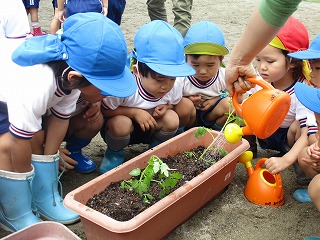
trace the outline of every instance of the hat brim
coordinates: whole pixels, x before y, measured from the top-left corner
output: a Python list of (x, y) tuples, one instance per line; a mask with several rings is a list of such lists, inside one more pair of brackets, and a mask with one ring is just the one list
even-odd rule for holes
[(203, 42), (198, 42), (196, 43), (187, 45), (186, 47), (185, 45), (184, 52), (186, 54), (201, 54), (219, 56), (224, 56), (228, 54), (229, 52), (229, 50), (225, 47), (218, 44)]
[(113, 96), (122, 98), (130, 96), (135, 93), (137, 87), (136, 82), (130, 70), (126, 67), (125, 67), (123, 72), (119, 75), (115, 76), (110, 76), (104, 77), (94, 78), (91, 76), (83, 76), (96, 87), (101, 90), (101, 94), (105, 96)]
[(150, 63), (144, 62), (146, 65), (154, 71), (165, 76), (174, 77), (182, 77), (191, 76), (195, 74), (196, 72), (188, 63), (178, 64), (171, 65), (167, 64)]
[(320, 51), (316, 51), (309, 49), (308, 50), (300, 51), (288, 54), (289, 56), (297, 59), (306, 60), (316, 59), (320, 59)]
[(295, 87), (295, 93), (299, 101), (306, 107), (312, 111), (317, 113), (320, 114), (320, 89), (315, 88), (311, 86), (309, 86), (303, 83), (296, 83), (294, 89)]

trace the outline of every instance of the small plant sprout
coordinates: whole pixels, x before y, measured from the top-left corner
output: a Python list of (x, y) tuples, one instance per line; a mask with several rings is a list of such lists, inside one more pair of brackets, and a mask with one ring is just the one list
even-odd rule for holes
[[(213, 139), (209, 146), (206, 148), (198, 159), (203, 159), (203, 157), (209, 150), (218, 149), (220, 154), (222, 157), (227, 155), (229, 153), (228, 152), (218, 146), (213, 146), (217, 140), (218, 140), (221, 134), (217, 135), (219, 136), (215, 138), (212, 133), (211, 130), (211, 129), (204, 127), (199, 127), (195, 132), (195, 136), (197, 140), (198, 140), (200, 136), (204, 136), (207, 133), (209, 133)], [(228, 115), (227, 119), (220, 132), (220, 133), (223, 132), (226, 125), (232, 122), (233, 122), (240, 126), (244, 124), (244, 122), (242, 118), (234, 114), (235, 110), (232, 104), (232, 100), (228, 100), (230, 105), (228, 113), (224, 113)], [(213, 164), (215, 161), (210, 162)], [(190, 154), (189, 152), (189, 156), (191, 156)]]
[(170, 169), (167, 164), (162, 161), (158, 156), (152, 155), (149, 160), (147, 166), (142, 172), (140, 168), (133, 169), (129, 174), (134, 178), (127, 180), (123, 180), (121, 183), (121, 188), (129, 190), (134, 190), (141, 196), (143, 196), (143, 203), (151, 203), (149, 202), (155, 198), (148, 192), (151, 182), (157, 183), (160, 189), (159, 198), (163, 198), (170, 192), (171, 188), (175, 187), (178, 181), (178, 180), (182, 178), (182, 174), (175, 172), (175, 169)]

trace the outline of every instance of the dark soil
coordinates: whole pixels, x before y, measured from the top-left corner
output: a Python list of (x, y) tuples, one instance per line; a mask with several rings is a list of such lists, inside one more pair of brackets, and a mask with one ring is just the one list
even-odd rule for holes
[[(128, 221), (155, 203), (160, 200), (159, 195), (160, 190), (157, 184), (153, 182), (150, 186), (148, 193), (149, 193), (155, 198), (149, 202), (151, 203), (143, 203), (143, 197), (134, 191), (122, 189), (119, 182), (115, 182), (110, 184), (104, 191), (99, 194), (94, 195), (91, 199), (89, 199), (86, 205), (91, 208), (119, 221)], [(222, 159), (221, 153), (214, 151), (208, 151), (200, 160), (199, 158), (206, 147), (200, 146), (187, 152), (180, 153), (174, 156), (170, 156), (160, 159), (164, 162), (172, 169), (177, 169), (175, 170), (183, 175), (183, 176), (178, 182), (175, 187), (171, 189), (171, 192), (183, 185), (184, 183), (189, 181), (211, 166), (218, 160)]]

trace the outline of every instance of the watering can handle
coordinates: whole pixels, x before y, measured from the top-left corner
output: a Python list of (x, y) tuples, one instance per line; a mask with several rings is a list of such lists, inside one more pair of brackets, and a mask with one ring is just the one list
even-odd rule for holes
[[(261, 169), (263, 164), (264, 164), (267, 159), (268, 158), (261, 158), (256, 164), (256, 169)], [(280, 173), (276, 173), (278, 174), (274, 174), (274, 175), (276, 179), (277, 185), (282, 186), (282, 182), (281, 178)]]
[(263, 165), (267, 159), (268, 158), (262, 158), (259, 160), (258, 161), (256, 164), (256, 169), (261, 169)]
[[(248, 81), (254, 84), (256, 84), (260, 86), (264, 89), (268, 89), (273, 90), (274, 88), (273, 86), (264, 80), (255, 78), (247, 78)], [(233, 93), (234, 93), (232, 97), (232, 101), (235, 108), (239, 115), (242, 116), (242, 109), (239, 103), (238, 102), (238, 94), (234, 89)]]

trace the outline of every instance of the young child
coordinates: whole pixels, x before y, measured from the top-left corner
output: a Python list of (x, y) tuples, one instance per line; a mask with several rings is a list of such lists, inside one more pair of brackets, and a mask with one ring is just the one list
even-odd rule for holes
[(289, 93), (291, 98), (291, 103), (289, 111), (286, 117), (278, 130), (267, 139), (257, 139), (262, 149), (271, 149), (279, 151), (284, 155), (281, 157), (270, 157), (265, 163), (266, 168), (273, 174), (283, 171), (295, 163), (296, 179), (302, 178), (305, 176), (299, 176), (300, 171), (298, 171), (297, 157), (303, 147), (307, 146), (308, 142), (307, 135), (306, 119), (307, 119), (306, 109), (298, 100), (295, 95), (295, 84), (298, 82), (307, 82), (304, 77), (309, 75), (304, 70), (303, 64), (300, 60), (293, 59), (286, 54), (307, 49), (309, 45), (308, 31), (304, 25), (294, 17), (290, 17), (284, 26), (280, 30), (276, 36), (255, 58), (256, 66), (260, 76), (265, 80), (270, 83), (276, 88)]
[(221, 66), (223, 65), (222, 61), (225, 55), (229, 54), (229, 50), (225, 47), (225, 42), (223, 33), (220, 28), (213, 23), (208, 21), (203, 21), (193, 25), (187, 32), (184, 41), (184, 51), (187, 63), (194, 68), (196, 74), (192, 76), (188, 76), (183, 78), (179, 78), (183, 86), (183, 96), (187, 101), (191, 101), (194, 108), (194, 116), (185, 126), (189, 128), (196, 126), (204, 126), (218, 130), (221, 130), (227, 118), (226, 114), (229, 110), (230, 104), (229, 102), (230, 98), (226, 95), (225, 74), (225, 69)]
[(104, 127), (101, 132), (103, 138), (107, 144), (107, 148), (101, 165), (99, 169), (99, 173), (104, 173), (123, 163), (125, 158), (123, 148), (129, 144), (138, 143), (149, 143), (150, 148), (173, 137), (179, 126), (179, 118), (174, 109), (178, 104), (182, 97), (181, 85), (176, 80), (176, 76), (185, 76), (192, 75), (196, 72), (185, 62), (183, 50), (183, 39), (181, 35), (177, 30), (167, 23), (161, 20), (155, 20), (146, 24), (139, 29), (134, 39), (134, 47), (133, 55), (137, 62), (133, 66), (133, 74), (136, 80), (137, 89), (134, 95), (126, 98), (107, 97), (103, 99), (103, 114), (107, 117)]
[[(56, 36), (48, 35), (26, 39), (13, 53), (0, 41), (2, 52), (0, 56), (4, 67), (0, 74), (0, 158), (0, 225), (10, 231), (17, 231), (40, 221), (38, 215), (42, 216), (47, 219), (67, 224), (80, 220), (78, 215), (64, 207), (62, 197), (58, 190), (59, 180), (62, 173), (58, 175), (59, 155), (58, 150), (67, 130), (70, 116), (75, 109), (76, 102), (81, 92), (92, 103), (101, 101), (105, 95), (114, 95), (120, 97), (125, 97), (134, 93), (136, 89), (135, 82), (129, 69), (125, 67), (127, 51), (126, 43), (122, 32), (118, 25), (97, 13), (88, 13), (84, 14), (76, 14), (65, 21), (63, 33), (61, 39)], [(90, 35), (83, 37), (90, 30)]]
[[(310, 65), (311, 70), (310, 77), (311, 77), (310, 81), (314, 88), (309, 87), (301, 84), (296, 84), (296, 94), (300, 102), (309, 109), (314, 112), (317, 124), (317, 130), (319, 129), (320, 119), (320, 101), (319, 97), (320, 79), (320, 34), (313, 40), (308, 50), (301, 51), (294, 53), (288, 55), (292, 57), (303, 60), (308, 60)], [(296, 200), (300, 202), (313, 202), (316, 206), (319, 211), (320, 211), (320, 148), (320, 139), (319, 132), (317, 132), (314, 139), (308, 144), (310, 145), (306, 147), (299, 153), (298, 161), (303, 171), (312, 179), (309, 185), (308, 189), (299, 189), (295, 191), (293, 195)]]
[(40, 0), (23, 0), (24, 5), (27, 13), (31, 15), (31, 26), (33, 30), (33, 36), (39, 36), (47, 34), (41, 30), (41, 26), (39, 22), (38, 12)]

